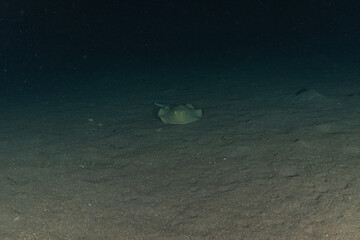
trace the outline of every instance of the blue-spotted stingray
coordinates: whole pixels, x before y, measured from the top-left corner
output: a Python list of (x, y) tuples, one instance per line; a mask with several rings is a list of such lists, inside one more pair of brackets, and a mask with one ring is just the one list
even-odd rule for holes
[(203, 114), (201, 109), (196, 109), (192, 104), (188, 104), (178, 105), (173, 107), (169, 105), (163, 104), (155, 103), (156, 106), (160, 108), (158, 114), (158, 116), (164, 124), (185, 124), (194, 122), (202, 118)]

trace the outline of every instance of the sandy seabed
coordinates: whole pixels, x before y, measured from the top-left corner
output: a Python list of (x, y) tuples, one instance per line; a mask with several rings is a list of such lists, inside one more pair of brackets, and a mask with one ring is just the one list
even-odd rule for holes
[[(159, 88), (146, 85), (129, 86), (126, 93), (104, 97), (40, 101), (2, 106), (0, 150), (0, 240), (46, 240), (179, 239), (302, 239), (360, 239), (360, 97), (354, 85), (328, 84), (305, 85), (323, 94), (323, 98), (305, 100), (296, 104), (291, 99), (304, 84), (250, 84), (243, 86), (220, 77), (207, 86), (198, 82), (190, 86), (177, 85)], [(156, 99), (174, 102), (189, 102), (204, 110), (204, 118), (197, 122), (184, 125), (165, 125), (153, 116), (153, 103)]]

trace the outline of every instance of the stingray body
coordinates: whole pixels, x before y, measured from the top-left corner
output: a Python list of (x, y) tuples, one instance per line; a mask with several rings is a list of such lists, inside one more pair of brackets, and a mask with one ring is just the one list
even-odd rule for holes
[(202, 110), (200, 109), (196, 109), (193, 105), (189, 104), (180, 105), (172, 107), (168, 105), (158, 104), (156, 104), (160, 109), (158, 113), (158, 117), (166, 124), (185, 124), (194, 122), (202, 118)]

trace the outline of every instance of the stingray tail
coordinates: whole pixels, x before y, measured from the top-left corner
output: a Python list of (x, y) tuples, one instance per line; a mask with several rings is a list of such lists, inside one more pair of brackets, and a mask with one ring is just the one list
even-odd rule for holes
[(167, 106), (169, 105), (163, 104), (159, 104), (161, 103), (154, 102), (154, 105), (158, 107), (163, 108)]

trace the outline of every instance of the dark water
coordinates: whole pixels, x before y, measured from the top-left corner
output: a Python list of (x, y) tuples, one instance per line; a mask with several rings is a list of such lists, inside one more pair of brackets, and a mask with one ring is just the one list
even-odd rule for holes
[[(1, 29), (0, 42), (0, 76), (2, 93), (11, 96), (35, 96), (45, 92), (53, 94), (66, 92), (76, 94), (105, 87), (110, 85), (114, 88), (124, 88), (138, 81), (153, 83), (169, 84), (174, 83), (175, 79), (163, 77), (170, 74), (200, 72), (207, 74), (236, 71), (249, 76), (255, 76), (253, 80), (281, 75), (290, 78), (304, 78), (325, 72), (353, 71), (358, 68), (360, 51), (358, 46), (360, 17), (358, 13), (360, 4), (352, 1), (303, 1), (295, 2), (279, 1), (275, 2), (257, 1), (102, 1), (57, 1), (45, 2), (12, 0), (2, 2), (0, 8), (0, 25)], [(184, 82), (193, 80), (183, 78), (175, 80)], [(147, 77), (151, 74), (158, 77)]]

